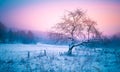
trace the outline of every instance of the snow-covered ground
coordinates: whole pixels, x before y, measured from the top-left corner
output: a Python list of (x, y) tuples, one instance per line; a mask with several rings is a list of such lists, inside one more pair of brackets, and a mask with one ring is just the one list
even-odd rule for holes
[(56, 52), (61, 51), (59, 52), (64, 51), (68, 50), (67, 49), (67, 46), (54, 45), (42, 44), (38, 43), (40, 44), (0, 44), (0, 52), (7, 51), (35, 51), (44, 50), (48, 50), (49, 52), (49, 50), (53, 52)]
[(15, 58), (18, 57), (16, 58), (20, 57), (19, 58), (23, 57), (27, 57), (29, 51), (30, 55), (30, 56), (34, 56), (39, 54), (40, 53), (44, 53), (45, 50), (47, 54), (58, 55), (60, 53), (66, 52), (68, 48), (67, 46), (54, 45), (42, 44), (38, 43), (40, 44), (0, 44), (0, 58), (5, 59), (11, 58)]
[(0, 72), (120, 72), (120, 62), (119, 55), (114, 54), (114, 52), (109, 52), (105, 53), (100, 50), (102, 50), (101, 48), (97, 48), (98, 52), (94, 52), (93, 50), (95, 49), (75, 49), (74, 52), (75, 55), (73, 56), (68, 56), (64, 55), (64, 51), (65, 53), (68, 49), (68, 46), (56, 45), (40, 44), (41, 43), (37, 44), (0, 44)]

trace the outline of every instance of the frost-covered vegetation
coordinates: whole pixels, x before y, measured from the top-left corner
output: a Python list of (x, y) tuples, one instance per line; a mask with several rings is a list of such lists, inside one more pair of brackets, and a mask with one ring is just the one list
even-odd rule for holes
[(113, 49), (103, 48), (92, 48), (78, 47), (73, 50), (73, 54), (72, 56), (68, 56), (64, 53), (67, 51), (67, 46), (50, 45), (44, 44), (39, 44), (35, 45), (29, 44), (31, 45), (21, 44), (0, 44), (0, 72), (119, 72), (120, 70), (120, 49), (116, 48), (118, 50)]

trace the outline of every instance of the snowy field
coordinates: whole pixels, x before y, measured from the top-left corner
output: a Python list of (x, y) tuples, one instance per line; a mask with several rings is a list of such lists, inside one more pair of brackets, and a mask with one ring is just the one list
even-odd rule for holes
[(73, 54), (74, 54), (73, 56), (69, 56), (65, 55), (65, 51), (66, 53), (68, 49), (68, 46), (53, 45), (43, 44), (27, 44), (0, 44), (0, 72), (120, 72), (120, 55), (119, 50), (116, 54), (116, 50), (110, 50), (112, 49), (105, 51), (104, 52), (102, 48), (91, 49), (85, 48), (78, 48), (74, 49)]
[(0, 56), (7, 56), (3, 58), (7, 58), (10, 57), (8, 58), (15, 57), (17, 56), (18, 59), (18, 55), (19, 56), (24, 57), (22, 56), (27, 56), (27, 54), (29, 51), (32, 55), (41, 53), (42, 51), (42, 54), (45, 50), (47, 53), (48, 54), (53, 54), (51, 55), (56, 54), (54, 55), (61, 53), (62, 52), (66, 52), (68, 48), (67, 46), (62, 46), (56, 45), (58, 46), (54, 45), (42, 44), (36, 44), (38, 45), (32, 44), (27, 44), (29, 45), (25, 44), (0, 44)]

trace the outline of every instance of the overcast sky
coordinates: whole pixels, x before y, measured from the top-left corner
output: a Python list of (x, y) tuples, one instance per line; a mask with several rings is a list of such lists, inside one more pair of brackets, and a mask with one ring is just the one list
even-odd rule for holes
[(87, 15), (98, 23), (98, 27), (103, 33), (108, 35), (120, 31), (120, 0), (0, 0), (0, 21), (9, 27), (19, 28), (23, 29), (27, 29), (39, 31), (39, 30), (46, 31), (50, 30), (51, 27), (55, 24), (59, 22), (61, 17), (62, 17), (65, 11), (66, 10), (70, 10), (70, 11), (74, 10), (78, 8), (82, 8), (83, 10), (87, 11)]

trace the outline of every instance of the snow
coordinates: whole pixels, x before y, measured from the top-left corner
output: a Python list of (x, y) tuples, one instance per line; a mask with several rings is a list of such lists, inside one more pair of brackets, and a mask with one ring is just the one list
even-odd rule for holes
[(52, 45), (37, 43), (39, 44), (0, 44), (0, 72), (35, 72), (120, 72), (120, 61), (119, 56), (120, 58), (119, 54), (118, 56), (119, 52), (116, 56), (113, 51), (115, 50), (108, 50), (111, 51), (106, 53), (102, 52), (102, 48), (96, 48), (97, 51), (95, 53), (94, 49), (80, 48), (75, 48), (73, 51), (74, 55), (72, 56), (68, 56), (64, 54), (68, 50), (68, 46), (62, 45)]
[(38, 45), (32, 44), (0, 44), (0, 51), (32, 51), (45, 50), (58, 51), (62, 52), (60, 51), (66, 51), (67, 47), (67, 46), (54, 45), (42, 44), (36, 44)]

